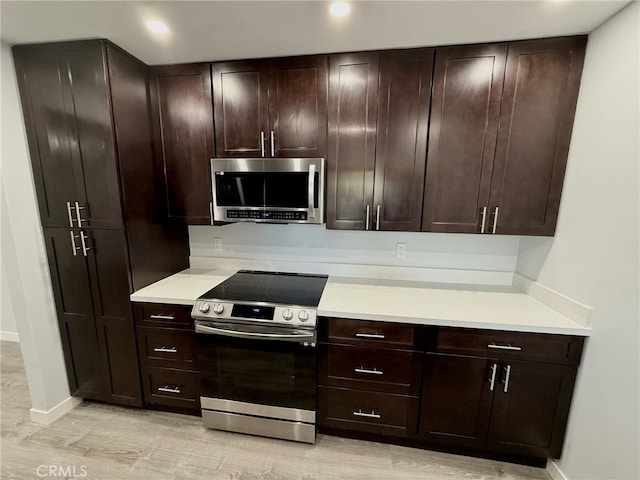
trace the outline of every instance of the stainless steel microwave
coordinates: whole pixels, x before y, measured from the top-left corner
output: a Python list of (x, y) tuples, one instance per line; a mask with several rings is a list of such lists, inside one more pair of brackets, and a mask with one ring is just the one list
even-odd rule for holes
[(213, 219), (217, 221), (234, 222), (297, 223), (322, 224), (324, 219), (325, 165), (324, 158), (213, 158), (211, 162), (211, 169), (213, 196)]

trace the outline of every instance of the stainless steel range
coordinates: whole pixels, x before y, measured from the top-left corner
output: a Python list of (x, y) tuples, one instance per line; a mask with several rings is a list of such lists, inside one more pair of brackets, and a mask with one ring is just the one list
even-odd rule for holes
[(204, 427), (313, 443), (315, 442), (316, 404), (316, 340), (317, 308), (328, 276), (290, 273), (241, 270), (199, 298), (192, 311), (198, 340), (198, 356), (200, 365), (202, 394), (201, 403)]

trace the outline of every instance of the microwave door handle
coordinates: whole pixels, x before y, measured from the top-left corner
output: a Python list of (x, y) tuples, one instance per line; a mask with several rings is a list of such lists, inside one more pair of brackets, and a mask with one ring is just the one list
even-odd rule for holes
[(314, 202), (315, 192), (315, 168), (316, 168), (315, 164), (309, 165), (308, 188), (308, 197), (309, 215), (311, 218), (315, 218), (315, 206)]

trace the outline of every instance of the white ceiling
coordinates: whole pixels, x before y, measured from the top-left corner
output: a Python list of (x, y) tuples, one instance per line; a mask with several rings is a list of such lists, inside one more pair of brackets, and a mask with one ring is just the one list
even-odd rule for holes
[[(584, 33), (588, 33), (630, 2), (613, 0), (467, 1), (356, 1), (352, 3), (352, 14), (346, 18), (330, 18), (326, 1), (72, 1), (11, 1), (1, 0), (0, 38), (10, 44), (100, 37), (107, 38), (149, 64), (161, 64), (364, 50), (498, 41)], [(164, 20), (169, 26), (171, 32), (164, 37), (147, 31), (143, 24), (150, 19)]]

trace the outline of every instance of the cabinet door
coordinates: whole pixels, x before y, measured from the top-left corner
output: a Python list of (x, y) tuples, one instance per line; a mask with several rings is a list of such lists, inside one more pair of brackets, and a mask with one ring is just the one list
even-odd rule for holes
[(569, 38), (516, 42), (509, 44), (504, 87), (491, 193), (489, 204), (492, 210), (492, 222), (496, 220), (496, 234), (553, 235), (557, 218), (585, 49), (586, 37)]
[(327, 55), (312, 56), (280, 59), (269, 61), (269, 135), (274, 134), (273, 144), (269, 136), (269, 151), (271, 156), (280, 157), (326, 157), (327, 117)]
[(507, 48), (506, 44), (440, 48), (436, 50), (433, 92), (425, 186), (422, 231), (481, 233), (483, 218), (488, 232), (488, 204), (502, 93)]
[(380, 63), (380, 83), (378, 97), (377, 139), (376, 150), (374, 199), (374, 229), (380, 230), (420, 231), (421, 224), (423, 195), (433, 60), (433, 49), (419, 49), (417, 50), (382, 52)]
[(550, 458), (560, 457), (576, 373), (576, 368), (567, 366), (521, 362), (509, 362), (501, 365), (500, 383), (497, 384), (487, 444), (488, 449), (504, 453)]
[(99, 338), (103, 352), (102, 365), (107, 401), (120, 404), (138, 406), (142, 406), (142, 396), (139, 372), (137, 367), (138, 361), (132, 306), (129, 300), (130, 284), (125, 232), (113, 230), (90, 230), (86, 232), (89, 237), (85, 242), (88, 248), (87, 259), (91, 276), (91, 286), (93, 297), (93, 306)]
[[(164, 185), (168, 218), (182, 221), (188, 224), (209, 224), (211, 195), (210, 159), (214, 157), (213, 108), (211, 94), (211, 77), (209, 64), (197, 64), (156, 67), (158, 98), (162, 149), (162, 168), (165, 174)], [(224, 124), (218, 126), (224, 129)]]
[(25, 123), (42, 225), (46, 227), (64, 227), (77, 226), (77, 223), (70, 224), (67, 202), (74, 202), (82, 198), (82, 169), (80, 164), (74, 162), (74, 157), (71, 152), (73, 120), (65, 107), (65, 89), (63, 82), (65, 72), (64, 65), (59, 65), (58, 57), (53, 49), (36, 49), (31, 46), (18, 46), (13, 49)]
[[(483, 448), (485, 445), (493, 396), (492, 385), (494, 390), (498, 388), (497, 377), (498, 361), (487, 358), (434, 354), (425, 355), (425, 366), (419, 432), (420, 437), (435, 444), (452, 445), (464, 447)], [(494, 378), (494, 368), (496, 373)]]
[(330, 77), (329, 84), (327, 178), (327, 227), (333, 229), (363, 230), (371, 227), (370, 219), (373, 206), (373, 185), (375, 156), (378, 79), (380, 56), (378, 52), (331, 55), (329, 62)]
[(79, 231), (66, 228), (45, 228), (44, 233), (54, 295), (69, 384), (72, 395), (94, 400), (104, 400), (101, 364), (101, 351), (94, 317), (91, 290), (86, 260), (80, 249)]
[[(216, 156), (221, 157), (261, 157), (268, 152), (269, 128), (268, 110), (269, 106), (268, 91), (268, 66), (266, 62), (260, 61), (237, 61), (212, 64), (212, 71), (216, 141)], [(264, 144), (260, 134), (264, 132)]]

